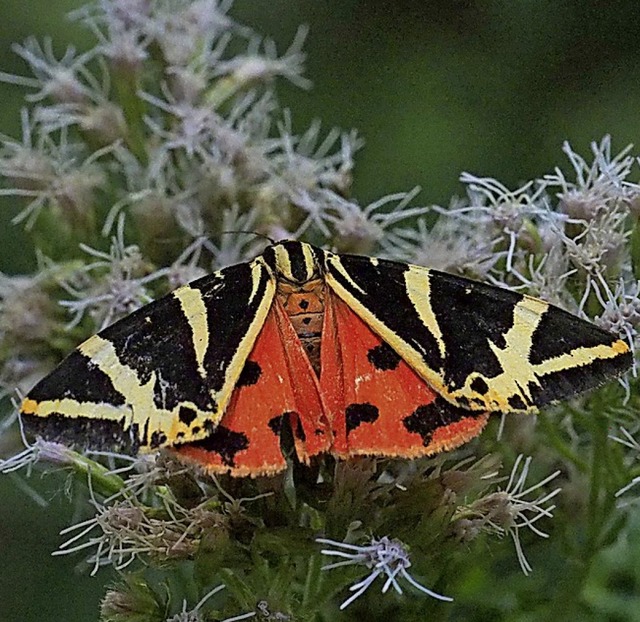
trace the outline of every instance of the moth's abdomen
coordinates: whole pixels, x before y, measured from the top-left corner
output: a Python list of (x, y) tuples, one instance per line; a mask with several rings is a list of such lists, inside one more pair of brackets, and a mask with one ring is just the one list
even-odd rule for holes
[(320, 372), (320, 347), (325, 304), (325, 285), (323, 279), (315, 279), (299, 285), (280, 281), (277, 286), (277, 297), (289, 318), (315, 373), (319, 378)]

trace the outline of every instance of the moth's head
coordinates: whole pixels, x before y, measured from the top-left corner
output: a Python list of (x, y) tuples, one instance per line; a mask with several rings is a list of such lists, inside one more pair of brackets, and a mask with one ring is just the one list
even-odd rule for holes
[(277, 278), (296, 284), (300, 284), (320, 277), (322, 272), (318, 250), (309, 244), (296, 241), (285, 241), (268, 247), (264, 252), (263, 257), (268, 266), (273, 270)]

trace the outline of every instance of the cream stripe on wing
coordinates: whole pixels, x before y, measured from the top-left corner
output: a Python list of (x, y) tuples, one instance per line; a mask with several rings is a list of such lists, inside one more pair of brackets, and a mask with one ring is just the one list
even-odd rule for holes
[(189, 324), (192, 334), (192, 340), (197, 362), (198, 370), (202, 379), (206, 378), (206, 372), (204, 366), (204, 360), (209, 341), (209, 333), (206, 307), (200, 291), (187, 286), (179, 289), (173, 292), (173, 296), (179, 300), (183, 312)]
[(561, 372), (571, 368), (579, 367), (589, 365), (598, 360), (614, 358), (629, 351), (629, 348), (624, 341), (619, 340), (610, 345), (600, 345), (589, 347), (583, 347), (575, 348), (569, 352), (546, 360), (538, 364), (533, 367), (536, 373), (541, 376), (556, 372)]
[[(120, 417), (125, 416), (124, 430), (137, 423), (139, 440), (143, 444), (147, 439), (143, 438), (146, 429), (150, 435), (156, 432), (164, 433), (170, 443), (175, 442), (178, 432), (188, 432), (191, 440), (198, 440), (209, 434), (205, 429), (205, 420), (216, 421), (221, 417), (220, 413), (203, 412), (194, 404), (188, 401), (181, 402), (176, 409), (170, 410), (159, 407), (154, 399), (157, 393), (156, 385), (162, 387), (163, 379), (155, 372), (151, 372), (149, 380), (142, 385), (135, 370), (121, 362), (111, 342), (96, 335), (80, 346), (78, 351), (91, 358), (91, 363), (109, 377), (114, 388), (124, 396), (128, 406), (122, 409)], [(197, 416), (190, 426), (183, 424), (177, 415), (177, 411), (183, 405), (193, 410)], [(95, 404), (90, 405), (91, 416), (95, 416)], [(196, 427), (202, 428), (199, 432), (193, 432)], [(88, 409), (85, 403), (85, 416)]]
[(440, 355), (443, 360), (446, 356), (446, 348), (440, 328), (437, 319), (430, 302), (431, 291), (430, 288), (430, 275), (427, 269), (409, 266), (409, 270), (405, 274), (405, 281), (407, 294), (415, 309), (422, 323), (429, 331), (437, 342)]
[(489, 380), (489, 386), (497, 391), (498, 395), (507, 396), (524, 392), (526, 399), (530, 402), (532, 398), (529, 389), (530, 384), (539, 385), (534, 369), (529, 360), (533, 342), (533, 337), (543, 315), (549, 308), (548, 303), (534, 298), (526, 297), (517, 303), (514, 309), (513, 326), (504, 334), (505, 346), (503, 350), (493, 343), (489, 344), (503, 371), (497, 378)]
[(311, 278), (311, 276), (314, 272), (314, 268), (316, 263), (316, 260), (310, 245), (305, 243), (301, 243), (302, 254), (303, 254), (305, 265), (305, 270), (308, 277)]
[(167, 411), (159, 411), (154, 402), (154, 386), (156, 382), (156, 374), (152, 373), (148, 381), (142, 385), (136, 371), (121, 362), (112, 343), (108, 340), (96, 335), (79, 346), (78, 350), (83, 354), (91, 359), (91, 363), (108, 376), (115, 390), (122, 394), (132, 410), (126, 426), (128, 428), (132, 422), (140, 423), (149, 418), (149, 430), (165, 429), (169, 427), (168, 415)]
[[(52, 400), (37, 401), (27, 398), (23, 402), (20, 409), (22, 413), (42, 417), (46, 417), (52, 414), (62, 414), (66, 417), (72, 418), (83, 417), (87, 417), (88, 405), (86, 402), (80, 402), (71, 398), (63, 398)], [(125, 429), (130, 425), (132, 413), (128, 406), (116, 406), (106, 403), (91, 403), (90, 408), (91, 416), (98, 419), (104, 420), (119, 421), (125, 419)]]
[[(345, 269), (338, 256), (328, 252), (325, 252), (326, 261), (347, 281), (352, 288), (360, 292), (361, 294), (366, 295), (366, 293), (351, 277), (346, 269)], [(331, 280), (333, 288), (337, 291), (338, 287), (342, 291), (348, 294), (348, 296), (354, 300), (353, 296), (348, 293), (329, 273), (326, 277), (328, 281)], [(342, 295), (343, 299), (345, 299)]]

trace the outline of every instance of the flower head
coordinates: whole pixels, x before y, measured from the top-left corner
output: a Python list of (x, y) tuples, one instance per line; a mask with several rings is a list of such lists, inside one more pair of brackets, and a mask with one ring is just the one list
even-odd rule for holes
[(323, 566), (323, 570), (327, 570), (350, 565), (362, 565), (372, 572), (362, 580), (351, 586), (350, 591), (355, 592), (341, 604), (340, 609), (344, 609), (364, 593), (379, 576), (386, 578), (381, 591), (385, 594), (391, 586), (399, 594), (404, 593), (398, 579), (403, 579), (415, 588), (436, 599), (449, 602), (454, 599), (436, 593), (417, 582), (407, 571), (411, 564), (408, 552), (405, 546), (398, 540), (385, 536), (379, 539), (373, 538), (370, 544), (360, 546), (324, 538), (315, 538), (319, 544), (331, 545), (335, 549), (324, 549), (320, 552), (324, 555), (342, 558), (342, 561), (337, 562)]
[[(150, 282), (165, 276), (166, 268), (148, 273), (142, 256), (137, 246), (124, 244), (124, 218), (120, 218), (117, 232), (112, 241), (110, 253), (105, 253), (83, 244), (81, 248), (95, 260), (84, 267), (83, 272), (88, 278), (95, 270), (102, 278), (90, 279), (79, 290), (67, 283), (66, 288), (77, 300), (60, 301), (62, 305), (74, 313), (73, 325), (80, 322), (85, 312), (89, 312), (100, 329), (104, 328), (120, 317), (128, 314), (152, 300), (147, 291), (145, 285)], [(103, 277), (107, 270), (107, 278)]]
[(39, 438), (32, 444), (25, 443), (25, 449), (5, 460), (0, 460), (0, 473), (10, 473), (25, 468), (29, 474), (33, 465), (40, 462), (44, 462), (61, 466), (68, 466), (74, 464), (78, 454), (60, 443), (47, 441)]
[(395, 227), (381, 242), (384, 249), (392, 258), (449, 272), (459, 272), (476, 277), (485, 277), (500, 258), (501, 254), (497, 249), (501, 237), (482, 218), (474, 218), (472, 213), (464, 214), (454, 208), (442, 212), (433, 226), (428, 228), (424, 219), (419, 219), (416, 225), (409, 227)]
[[(303, 76), (305, 54), (301, 51), (308, 32), (307, 27), (300, 27), (292, 43), (282, 56), (278, 57), (277, 50), (274, 42), (268, 39), (263, 41), (257, 38), (250, 40), (246, 56), (237, 56), (230, 60), (218, 63), (214, 75), (223, 75), (231, 77), (238, 86), (250, 85), (255, 82), (264, 82), (279, 76), (284, 77), (300, 88), (310, 88), (311, 82)], [(264, 51), (260, 53), (261, 43)]]
[(560, 471), (556, 471), (536, 484), (525, 488), (532, 458), (528, 457), (523, 460), (523, 456), (519, 455), (514, 464), (505, 489), (491, 493), (475, 501), (471, 505), (460, 508), (454, 517), (459, 537), (464, 540), (474, 539), (481, 531), (502, 535), (508, 534), (512, 537), (520, 565), (525, 575), (533, 570), (523, 552), (519, 531), (526, 527), (540, 537), (547, 538), (548, 534), (540, 530), (534, 523), (545, 517), (552, 517), (555, 506), (546, 504), (561, 491), (559, 487), (548, 493), (541, 493), (531, 500), (526, 497), (540, 489), (559, 475)]
[(602, 307), (602, 312), (593, 320), (597, 325), (617, 335), (626, 340), (632, 350), (637, 349), (640, 330), (640, 282), (635, 282), (628, 286), (621, 279), (613, 290), (609, 286), (603, 279), (599, 279), (593, 285), (596, 296)]
[(29, 101), (38, 101), (49, 98), (59, 103), (86, 103), (99, 97), (102, 90), (101, 86), (95, 78), (86, 68), (86, 64), (95, 53), (92, 51), (77, 55), (73, 46), (68, 46), (61, 60), (56, 59), (53, 49), (52, 40), (47, 38), (42, 46), (35, 38), (28, 38), (24, 45), (15, 44), (12, 49), (29, 64), (34, 74), (33, 79), (1, 74), (0, 79), (11, 82), (15, 82), (40, 89), (37, 93), (29, 97)]
[(569, 159), (575, 173), (575, 181), (568, 180), (560, 168), (556, 168), (553, 174), (546, 175), (541, 182), (546, 189), (556, 190), (560, 202), (559, 209), (571, 217), (588, 221), (610, 208), (623, 205), (627, 208), (634, 207), (639, 191), (638, 185), (627, 181), (635, 160), (629, 153), (633, 146), (629, 145), (618, 154), (612, 157), (611, 152), (611, 136), (605, 136), (599, 144), (594, 141), (591, 145), (593, 159), (591, 163), (574, 151), (568, 141), (563, 144), (563, 150)]
[(461, 212), (472, 212), (484, 213), (484, 219), (490, 223), (496, 233), (502, 237), (507, 246), (506, 258), (506, 271), (510, 272), (523, 247), (529, 245), (528, 235), (531, 223), (544, 220), (550, 216), (543, 189), (531, 181), (512, 191), (495, 179), (487, 177), (478, 177), (464, 172), (459, 179), (467, 185), (470, 204), (467, 208), (461, 208)]
[(105, 184), (106, 177), (97, 162), (108, 150), (98, 150), (87, 157), (81, 144), (69, 142), (64, 132), (58, 140), (47, 131), (25, 111), (22, 117), (22, 142), (6, 137), (0, 138), (2, 145), (0, 152), (0, 175), (11, 181), (10, 186), (0, 191), (0, 195), (23, 197), (29, 201), (14, 219), (14, 223), (26, 221), (27, 229), (31, 228), (43, 208), (55, 209), (64, 221), (85, 231), (96, 192)]

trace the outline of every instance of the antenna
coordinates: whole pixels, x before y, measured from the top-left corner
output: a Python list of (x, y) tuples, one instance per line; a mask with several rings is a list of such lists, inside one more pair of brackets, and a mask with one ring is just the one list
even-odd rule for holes
[(230, 230), (228, 231), (222, 231), (221, 234), (228, 234), (241, 233), (248, 234), (263, 238), (269, 241), (273, 246), (277, 242), (269, 236), (260, 232), (243, 230)]

